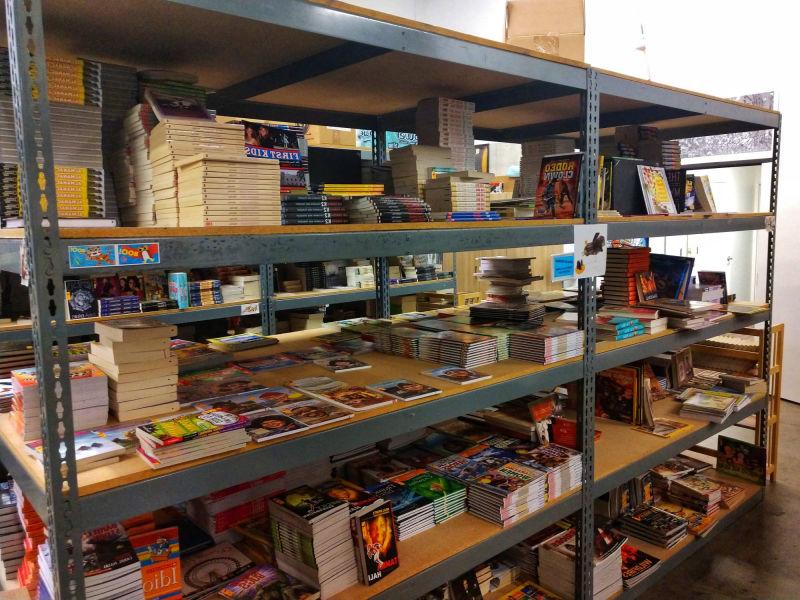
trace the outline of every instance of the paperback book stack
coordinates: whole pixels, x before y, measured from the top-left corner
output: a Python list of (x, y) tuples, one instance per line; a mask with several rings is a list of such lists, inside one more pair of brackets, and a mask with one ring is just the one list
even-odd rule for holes
[(435, 516), (433, 500), (417, 494), (412, 488), (390, 481), (384, 481), (365, 490), (371, 495), (391, 501), (399, 541), (403, 541), (435, 526)]
[(391, 481), (402, 485), (416, 493), (416, 494), (433, 502), (434, 520), (437, 525), (467, 511), (467, 488), (465, 484), (455, 479), (427, 471), (423, 469), (413, 469), (392, 478)]
[(427, 98), (418, 103), (416, 113), (416, 130), (419, 143), (423, 145), (431, 145), (449, 148), (451, 153), (452, 166), (458, 169), (467, 170), (475, 169), (475, 161), (473, 119), (475, 108), (475, 103), (446, 98)]
[(217, 279), (212, 280), (192, 281), (188, 283), (189, 295), (189, 305), (193, 307), (207, 306), (211, 305), (220, 304), (223, 302), (221, 287), (221, 282)]
[(617, 318), (634, 320), (642, 326), (644, 334), (654, 334), (666, 330), (668, 321), (667, 317), (660, 317), (659, 310), (644, 307), (622, 306), (606, 306), (598, 310), (598, 317), (607, 318)]
[[(243, 129), (241, 125), (218, 123), (209, 119), (167, 118), (161, 120), (152, 130), (149, 137), (149, 159), (152, 169), (152, 186), (156, 219), (159, 225), (169, 226), (205, 224), (205, 200), (215, 200), (220, 196), (227, 198), (227, 184), (234, 182), (229, 169), (236, 169), (240, 163), (220, 163), (215, 159), (229, 158), (233, 161), (244, 160)], [(181, 192), (177, 165), (186, 159), (195, 159), (184, 164), (183, 182), (187, 187), (186, 193)], [(181, 206), (188, 208), (182, 225), (179, 220)], [(224, 180), (218, 189), (215, 181), (218, 177)], [(214, 195), (209, 192), (213, 189), (217, 190)]]
[(283, 225), (308, 225), (341, 224), (348, 222), (348, 216), (344, 201), (341, 197), (329, 196), (321, 194), (309, 194), (307, 195), (285, 195), (281, 201), (281, 216)]
[[(93, 365), (85, 362), (69, 364), (72, 401), (73, 424), (76, 431), (102, 426), (107, 422), (109, 404), (108, 379), (102, 371)], [(11, 372), (14, 397), (12, 404), (11, 418), (16, 430), (26, 442), (41, 439), (41, 427), (40, 392), (35, 368), (16, 370)]]
[(141, 301), (138, 296), (133, 295), (129, 296), (123, 296), (98, 298), (97, 302), (98, 306), (98, 316), (102, 317), (116, 315), (137, 313), (141, 312)]
[(713, 514), (719, 510), (722, 494), (722, 483), (699, 474), (694, 474), (672, 481), (668, 493), (670, 500), (707, 515)]
[(46, 532), (44, 524), (32, 504), (23, 494), (17, 482), (13, 482), (13, 491), (17, 501), (17, 513), (24, 532), (23, 546), (24, 554), (18, 569), (18, 582), (21, 587), (26, 587), (32, 598), (36, 596), (36, 591), (39, 584), (38, 547), (46, 542)]
[(595, 322), (597, 332), (596, 336), (598, 341), (617, 341), (627, 339), (647, 333), (645, 325), (635, 318), (601, 315), (596, 315)]
[(570, 525), (565, 521), (558, 521), (517, 544), (503, 554), (512, 559), (514, 563), (519, 565), (521, 573), (535, 581), (540, 581), (539, 568), (539, 548), (551, 539), (563, 533), (569, 529)]
[(492, 469), (477, 477), (475, 481), (469, 485), (468, 498), (469, 512), (504, 527), (510, 525), (519, 519), (542, 508), (547, 500), (547, 486), (548, 474), (544, 471), (526, 465), (510, 462)]
[(428, 181), (425, 185), (425, 199), (431, 209), (433, 219), (439, 221), (471, 221), (494, 220), (499, 219), (499, 214), (491, 210), (489, 199), (489, 187), (488, 180), (490, 174), (473, 171), (462, 171), (443, 175)]
[(243, 290), (243, 296), (247, 299), (255, 299), (261, 297), (260, 275), (256, 274), (244, 274), (240, 275), (231, 275), (228, 280), (232, 285), (240, 286)]
[(584, 339), (583, 331), (569, 325), (545, 325), (532, 330), (514, 331), (509, 336), (509, 357), (531, 361), (540, 364), (549, 364), (570, 358), (583, 355)]
[(324, 183), (318, 186), (318, 192), (325, 195), (349, 197), (358, 196), (380, 196), (384, 194), (384, 185), (372, 183)]
[(0, 343), (0, 377), (6, 379), (10, 377), (13, 370), (31, 367), (35, 366), (35, 360), (33, 347), (30, 343), (22, 342), (6, 341)]
[(581, 452), (556, 444), (549, 444), (530, 451), (522, 462), (547, 473), (547, 501), (552, 501), (580, 485), (582, 473)]
[[(374, 335), (375, 343), (375, 350), (393, 354), (410, 358), (420, 358), (420, 342), (429, 335), (428, 333), (411, 327), (395, 326), (388, 328), (376, 328)], [(388, 335), (389, 341), (389, 346), (387, 349), (385, 339)]]
[(452, 168), (451, 153), (450, 149), (441, 147), (437, 145), (410, 145), (390, 150), (390, 156), (394, 193), (400, 195), (423, 198), (425, 185), (431, 170), (439, 167)]
[(527, 294), (524, 288), (537, 279), (530, 271), (530, 258), (513, 258), (497, 256), (495, 257), (481, 257), (476, 277), (488, 283), (485, 302), (470, 306), (470, 316), (478, 319), (520, 321), (528, 323), (533, 326), (542, 324), (545, 311), (545, 305), (528, 301)]
[(635, 274), (650, 271), (650, 247), (635, 247), (615, 248), (607, 248), (607, 265), (602, 288), (605, 305), (624, 306), (634, 305), (639, 302)]
[(115, 191), (124, 225), (143, 226), (155, 224), (155, 200), (152, 187), (153, 172), (149, 157), (149, 134), (159, 121), (147, 103), (140, 103), (128, 110), (123, 121), (124, 129), (118, 141), (118, 147), (113, 156), (113, 168)]
[(180, 407), (177, 398), (178, 361), (171, 347), (171, 337), (177, 333), (177, 326), (165, 324), (153, 319), (128, 319), (95, 324), (95, 331), (100, 341), (91, 343), (89, 361), (107, 375), (109, 404), (111, 410), (120, 421), (143, 419), (152, 416), (176, 412)]
[(681, 169), (681, 150), (679, 140), (666, 140), (661, 142), (662, 167), (667, 170), (677, 170)]
[(11, 481), (0, 482), (0, 570), (5, 581), (17, 579), (17, 572), (24, 553), (24, 533), (17, 510), (17, 501)]
[[(224, 352), (211, 349), (205, 344), (187, 340), (173, 339), (170, 343), (170, 347), (178, 362), (178, 373), (183, 374), (189, 372), (216, 368), (232, 360), (231, 356)], [(177, 376), (175, 379), (177, 384)]]
[(347, 502), (332, 499), (312, 487), (302, 486), (271, 498), (269, 504), (269, 512), (277, 567), (306, 584), (319, 589), (322, 598), (328, 598), (358, 582), (358, 570), (351, 533), (349, 506)]
[(353, 223), (403, 223), (431, 221), (431, 209), (424, 201), (418, 198), (380, 196), (378, 197), (365, 197), (352, 200), (349, 204), (349, 220)]
[(477, 335), (453, 331), (441, 331), (434, 333), (427, 333), (419, 338), (419, 357), (424, 360), (471, 369), (478, 366), (495, 363), (497, 359), (497, 338), (490, 336)]
[(619, 520), (622, 533), (651, 543), (664, 548), (671, 548), (687, 535), (687, 521), (670, 513), (646, 504), (643, 504), (622, 515)]
[(742, 397), (738, 394), (732, 394), (694, 388), (688, 388), (677, 398), (683, 401), (680, 411), (681, 416), (712, 422), (720, 423), (727, 419), (736, 408), (737, 401)]
[(249, 422), (247, 417), (213, 409), (194, 414), (185, 415), (138, 426), (135, 431), (140, 444), (138, 454), (151, 468), (157, 469), (213, 455), (243, 448), (250, 439), (244, 428)]
[(573, 152), (575, 148), (575, 141), (569, 138), (553, 138), (526, 142), (521, 145), (519, 189), (515, 195), (525, 198), (532, 198), (536, 195), (542, 161), (546, 156), (567, 154)]
[[(278, 160), (244, 157), (240, 137), (238, 143), (232, 142), (224, 146), (225, 153), (213, 153), (197, 154), (176, 162), (177, 174), (177, 202), (180, 226), (267, 225), (281, 225), (280, 169)], [(173, 205), (157, 201), (157, 214), (171, 214), (164, 210), (159, 213), (158, 208)], [(157, 127), (151, 139), (160, 131)], [(157, 199), (164, 196), (157, 192)], [(230, 132), (235, 134), (239, 129)]]

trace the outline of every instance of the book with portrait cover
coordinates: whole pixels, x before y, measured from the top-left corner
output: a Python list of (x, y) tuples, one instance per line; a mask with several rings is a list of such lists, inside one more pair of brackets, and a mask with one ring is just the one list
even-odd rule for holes
[(766, 448), (725, 436), (719, 435), (718, 440), (717, 465), (716, 469), (719, 473), (732, 476), (763, 485), (766, 483)]
[(534, 218), (574, 218), (578, 198), (581, 167), (583, 157), (583, 153), (570, 153), (543, 157), (534, 202)]
[(363, 515), (356, 517), (355, 531), (356, 535), (357, 554), (359, 559), (359, 572), (362, 582), (368, 585), (373, 584), (398, 568), (399, 560), (396, 535), (391, 503), (387, 501)]

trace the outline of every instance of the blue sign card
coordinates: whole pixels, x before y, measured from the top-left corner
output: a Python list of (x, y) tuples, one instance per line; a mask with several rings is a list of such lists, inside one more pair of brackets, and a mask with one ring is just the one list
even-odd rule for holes
[(563, 254), (555, 254), (551, 256), (551, 281), (553, 282), (562, 281), (575, 278), (574, 261), (574, 253), (565, 253)]
[(68, 251), (69, 267), (73, 269), (86, 268), (97, 268), (117, 266), (118, 264), (117, 246), (114, 244), (100, 244), (96, 245), (88, 245), (68, 246)]

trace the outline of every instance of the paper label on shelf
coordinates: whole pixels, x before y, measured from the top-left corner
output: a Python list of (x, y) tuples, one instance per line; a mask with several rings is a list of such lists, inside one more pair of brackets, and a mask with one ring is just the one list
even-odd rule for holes
[(569, 253), (557, 254), (551, 255), (551, 282), (559, 282), (575, 278), (575, 268), (574, 253)]
[(86, 268), (98, 268), (114, 266), (118, 265), (117, 245), (113, 244), (100, 244), (96, 245), (86, 245), (68, 246), (68, 251), (69, 267), (73, 269)]
[(574, 226), (574, 263), (575, 277), (579, 279), (605, 275), (608, 238), (607, 224), (585, 224)]
[(260, 314), (260, 302), (255, 302), (241, 305), (241, 315), (249, 315)]
[(160, 264), (160, 247), (158, 242), (142, 242), (133, 244), (117, 244), (118, 264), (121, 266), (135, 265)]

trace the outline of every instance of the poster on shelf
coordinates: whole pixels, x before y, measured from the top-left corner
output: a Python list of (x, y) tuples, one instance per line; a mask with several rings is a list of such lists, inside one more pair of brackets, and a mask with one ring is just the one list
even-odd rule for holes
[(574, 226), (574, 258), (573, 258), (575, 277), (579, 279), (605, 275), (608, 239), (608, 224), (585, 224)]
[(158, 242), (143, 242), (134, 244), (117, 244), (118, 265), (122, 266), (156, 264), (160, 264), (160, 247)]
[(69, 267), (73, 269), (86, 268), (99, 268), (117, 266), (118, 262), (117, 247), (115, 244), (100, 244), (96, 245), (82, 245), (68, 246), (68, 251)]
[(551, 255), (551, 282), (560, 282), (575, 278), (575, 268), (574, 253), (570, 252), (569, 253), (557, 254)]

